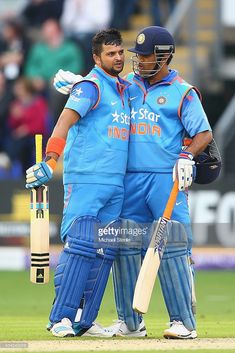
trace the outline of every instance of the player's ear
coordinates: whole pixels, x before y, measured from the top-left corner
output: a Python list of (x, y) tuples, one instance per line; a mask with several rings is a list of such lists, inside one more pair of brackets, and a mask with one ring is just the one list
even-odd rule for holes
[(93, 54), (93, 59), (96, 65), (101, 66), (101, 60), (99, 56), (95, 54)]

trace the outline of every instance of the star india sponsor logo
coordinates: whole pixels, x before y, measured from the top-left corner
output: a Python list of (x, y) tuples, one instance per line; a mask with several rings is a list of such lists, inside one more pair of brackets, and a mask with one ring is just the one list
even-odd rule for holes
[(129, 139), (130, 127), (130, 116), (123, 112), (118, 112), (118, 110), (115, 110), (115, 112), (111, 114), (112, 118), (112, 126), (111, 123), (108, 127), (108, 136), (109, 138), (113, 138), (121, 140), (126, 141)]
[[(149, 109), (144, 108), (140, 108), (138, 111), (133, 108), (132, 107), (131, 114), (131, 119), (134, 120), (138, 119), (139, 120), (149, 120), (154, 122), (158, 122), (160, 115), (148, 110)], [(136, 116), (137, 114), (137, 118)]]
[(161, 136), (161, 128), (159, 124), (159, 121), (160, 115), (148, 110), (149, 109), (143, 108), (138, 109), (140, 110), (134, 110), (136, 109), (132, 108), (131, 113), (131, 134), (134, 135), (155, 135), (159, 137)]
[(117, 123), (127, 125), (129, 126), (130, 124), (130, 116), (123, 112), (119, 113), (116, 109), (115, 112), (111, 114), (113, 118), (112, 121), (113, 123)]

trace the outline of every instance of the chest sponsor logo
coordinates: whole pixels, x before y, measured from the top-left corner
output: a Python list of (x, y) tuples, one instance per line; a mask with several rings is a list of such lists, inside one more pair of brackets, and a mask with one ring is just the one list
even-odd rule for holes
[(119, 113), (118, 114), (117, 109), (115, 112), (111, 114), (113, 118), (112, 121), (113, 123), (117, 123), (126, 125), (130, 125), (130, 116), (123, 112)]
[(117, 126), (108, 126), (108, 137), (110, 138), (114, 138), (119, 140), (126, 141), (129, 139), (129, 135), (130, 133), (129, 128), (125, 128), (123, 127), (121, 128)]
[(139, 110), (134, 110), (136, 109), (132, 108), (131, 113), (131, 119), (134, 120), (149, 120), (153, 122), (158, 122), (160, 115), (150, 111), (148, 109), (144, 108), (140, 108)]
[(108, 136), (109, 138), (113, 138), (124, 141), (128, 141), (129, 137), (130, 129), (130, 116), (123, 112), (118, 112), (118, 110), (115, 110), (115, 112), (111, 114), (112, 118), (112, 126), (111, 123), (108, 127)]
[(153, 125), (152, 125), (148, 123), (144, 122), (142, 123), (132, 123), (131, 126), (131, 132), (129, 132), (133, 135), (153, 135), (151, 136), (157, 135), (159, 138), (161, 135), (161, 130), (160, 126), (155, 124)]
[(161, 135), (161, 128), (159, 124), (158, 124), (160, 116), (160, 115), (145, 108), (141, 108), (138, 110), (134, 110), (136, 109), (132, 108), (131, 113), (131, 134), (134, 135), (157, 135), (159, 138)]

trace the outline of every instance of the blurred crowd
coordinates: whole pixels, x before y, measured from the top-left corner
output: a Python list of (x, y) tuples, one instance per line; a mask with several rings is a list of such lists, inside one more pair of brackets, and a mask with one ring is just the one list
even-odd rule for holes
[[(54, 75), (60, 68), (84, 75), (90, 70), (93, 65), (91, 50), (91, 39), (97, 31), (110, 27), (114, 27), (120, 30), (129, 30), (131, 15), (140, 11), (140, 0), (14, 0), (1, 0), (0, 7), (0, 178), (18, 178), (34, 161), (34, 137), (35, 133), (42, 133), (46, 142), (67, 98), (54, 90), (52, 83)], [(154, 25), (163, 25), (158, 0), (151, 0), (150, 3)], [(169, 12), (174, 8), (175, 0), (168, 0)]]

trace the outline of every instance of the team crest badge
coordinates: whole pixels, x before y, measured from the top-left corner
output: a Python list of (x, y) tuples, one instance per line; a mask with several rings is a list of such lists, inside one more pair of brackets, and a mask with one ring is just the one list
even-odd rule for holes
[(142, 33), (138, 35), (137, 39), (137, 43), (139, 44), (143, 44), (145, 40), (145, 35), (146, 34)]
[(160, 96), (159, 98), (158, 96), (157, 103), (161, 105), (166, 103), (166, 98), (164, 96)]

